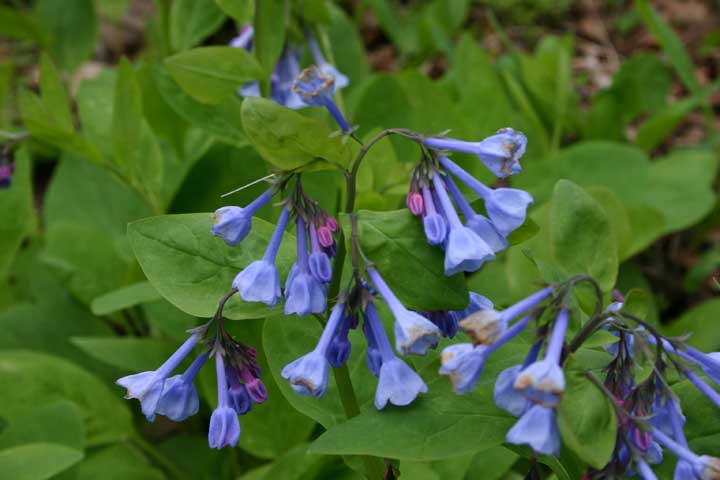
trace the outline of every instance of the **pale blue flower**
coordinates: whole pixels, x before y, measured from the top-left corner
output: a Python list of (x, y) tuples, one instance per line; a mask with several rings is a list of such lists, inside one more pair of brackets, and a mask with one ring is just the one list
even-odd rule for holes
[(285, 302), (284, 311), (286, 315), (296, 314), (302, 316), (314, 313), (321, 313), (325, 311), (326, 299), (325, 287), (311, 274), (308, 261), (307, 241), (305, 223), (299, 215), (297, 221), (297, 259), (295, 272), (287, 278), (285, 292)]
[(424, 207), (423, 226), (426, 237), (430, 245), (440, 245), (445, 241), (447, 234), (447, 224), (442, 214), (438, 212), (431, 192), (427, 185), (423, 185), (421, 190), (424, 200)]
[(194, 379), (208, 358), (209, 351), (198, 356), (183, 374), (174, 376), (167, 379), (164, 384), (163, 391), (158, 403), (156, 412), (174, 421), (179, 422), (197, 413), (199, 406), (199, 399), (197, 391), (193, 383)]
[(272, 197), (271, 190), (273, 189), (269, 189), (262, 194), (245, 207), (231, 206), (226, 206), (216, 210), (214, 216), (214, 223), (211, 231), (213, 235), (221, 237), (229, 246), (234, 246), (241, 242), (249, 233), (252, 227), (252, 218), (260, 208), (269, 202)]
[(341, 73), (332, 65), (327, 62), (310, 30), (306, 28), (306, 34), (307, 42), (312, 54), (314, 62), (324, 75), (334, 78), (334, 84), (336, 89), (341, 89), (349, 85), (349, 80), (347, 76)]
[(218, 405), (211, 415), (210, 424), (208, 434), (208, 441), (210, 448), (219, 449), (223, 448), (227, 446), (233, 447), (237, 445), (240, 435), (240, 426), (236, 411), (230, 405), (230, 398), (228, 390), (228, 382), (226, 378), (225, 366), (220, 352), (215, 352), (218, 396)]
[(335, 90), (335, 78), (324, 73), (320, 69), (315, 66), (311, 66), (302, 71), (294, 81), (292, 89), (306, 105), (317, 106), (322, 106), (326, 107), (340, 127), (343, 132), (351, 132), (350, 126), (340, 110), (333, 100), (332, 96)]
[(524, 413), (513, 427), (508, 432), (506, 436), (506, 442), (517, 445), (529, 445), (535, 452), (546, 455), (559, 455), (560, 451), (560, 436), (557, 424), (555, 410), (552, 408), (547, 408), (538, 404), (532, 406)]

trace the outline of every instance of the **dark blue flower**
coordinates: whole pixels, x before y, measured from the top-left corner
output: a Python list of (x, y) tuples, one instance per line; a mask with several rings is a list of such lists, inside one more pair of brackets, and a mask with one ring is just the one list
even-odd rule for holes
[(238, 415), (243, 415), (250, 411), (253, 403), (247, 390), (246, 386), (240, 383), (238, 377), (236, 370), (231, 365), (226, 365), (226, 375), (228, 382), (228, 387), (229, 403)]
[(314, 313), (321, 313), (325, 311), (326, 299), (325, 287), (311, 273), (309, 268), (305, 222), (299, 215), (297, 221), (297, 262), (293, 273), (289, 275), (285, 290), (286, 297), (284, 310), (286, 315), (296, 314), (302, 316)]
[(253, 301), (262, 302), (272, 307), (277, 304), (281, 297), (280, 278), (275, 263), (276, 256), (289, 218), (289, 211), (284, 207), (263, 258), (252, 263), (237, 275), (233, 281), (232, 287), (237, 289), (242, 299), (246, 301)]
[(199, 406), (199, 398), (195, 387), (193, 383), (194, 379), (208, 358), (209, 351), (198, 356), (183, 374), (174, 376), (167, 379), (164, 384), (163, 391), (157, 406), (156, 413), (163, 415), (172, 420), (178, 422), (183, 420), (197, 413)]
[(403, 354), (410, 353), (424, 355), (428, 348), (434, 348), (439, 340), (440, 332), (437, 326), (419, 314), (411, 311), (403, 306), (378, 272), (373, 267), (367, 270), (369, 276), (379, 293), (383, 298), (396, 319), (394, 328), (396, 349)]
[(378, 374), (379, 380), (376, 391), (374, 404), (377, 409), (382, 409), (389, 403), (399, 406), (409, 405), (421, 393), (426, 393), (428, 389), (421, 377), (416, 373), (403, 361), (394, 354), (374, 304), (370, 303), (366, 307), (365, 319), (374, 338), (374, 343), (377, 345), (381, 360)]
[(208, 441), (210, 448), (219, 449), (223, 448), (227, 446), (233, 447), (237, 445), (240, 435), (240, 426), (236, 411), (230, 406), (230, 397), (228, 389), (228, 381), (226, 377), (225, 366), (220, 352), (215, 352), (218, 396), (218, 405), (212, 414), (208, 434)]
[(500, 129), (496, 134), (486, 138), (480, 142), (468, 142), (454, 139), (442, 138), (427, 138), (424, 143), (427, 147), (444, 150), (450, 150), (477, 155), (481, 162), (497, 176), (503, 178), (522, 171), (519, 161), (520, 157), (524, 154), (527, 142), (525, 135), (510, 128)]
[(380, 369), (382, 364), (382, 360), (378, 345), (375, 339), (375, 335), (372, 330), (372, 326), (367, 317), (367, 312), (363, 312), (363, 316), (364, 320), (362, 329), (367, 341), (366, 360), (367, 366), (369, 370), (375, 377), (379, 376)]
[(347, 362), (351, 351), (351, 344), (348, 337), (352, 319), (349, 314), (344, 314), (340, 324), (332, 340), (328, 350), (327, 357), (328, 361), (332, 367), (339, 368)]
[(170, 374), (193, 349), (198, 339), (198, 334), (196, 333), (188, 338), (157, 370), (144, 372), (123, 377), (116, 381), (117, 384), (127, 389), (125, 399), (136, 398), (141, 402), (141, 409), (143, 413), (149, 421), (153, 421), (158, 408), (158, 404), (163, 393), (165, 381)]
[(214, 224), (211, 231), (213, 235), (221, 237), (229, 246), (234, 246), (241, 242), (249, 233), (252, 227), (252, 218), (257, 212), (261, 208), (272, 199), (271, 189), (269, 189), (262, 194), (245, 207), (231, 206), (227, 206), (216, 210), (214, 216)]
[(317, 231), (313, 222), (310, 222), (309, 227), (309, 231), (311, 243), (311, 253), (309, 259), (309, 267), (312, 274), (319, 282), (328, 283), (332, 280), (332, 268), (329, 256), (328, 255), (318, 241)]
[(554, 408), (547, 408), (541, 405), (537, 404), (532, 406), (521, 416), (517, 422), (508, 432), (506, 436), (506, 442), (517, 445), (528, 445), (536, 452), (546, 455), (559, 455), (560, 451), (560, 437), (556, 419), (556, 414)]

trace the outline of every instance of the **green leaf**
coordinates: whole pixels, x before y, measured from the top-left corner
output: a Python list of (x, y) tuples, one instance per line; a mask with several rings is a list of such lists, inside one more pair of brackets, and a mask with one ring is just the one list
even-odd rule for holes
[(720, 314), (720, 298), (714, 298), (699, 304), (690, 309), (679, 318), (670, 323), (668, 326), (663, 328), (663, 332), (669, 335), (676, 336), (680, 336), (690, 333), (692, 334), (687, 343), (702, 351), (711, 352), (720, 350), (720, 333), (717, 328), (717, 319)]
[(82, 451), (85, 447), (85, 434), (82, 411), (75, 403), (65, 400), (58, 401), (41, 405), (28, 405), (28, 411), (10, 419), (0, 435), (0, 450), (19, 445), (37, 442), (47, 442), (62, 445)]
[(94, 480), (100, 478), (104, 480), (162, 480), (167, 478), (163, 472), (148, 465), (147, 460), (138, 450), (132, 447), (130, 443), (119, 443), (92, 453), (67, 474), (73, 473), (71, 478), (78, 480)]
[(569, 275), (578, 274), (590, 274), (597, 280), (604, 291), (609, 291), (614, 286), (618, 268), (617, 248), (612, 238), (608, 218), (604, 210), (586, 191), (569, 181), (561, 179), (556, 185), (550, 215), (550, 232), (552, 256), (560, 267), (564, 268)]
[(136, 372), (152, 370), (157, 368), (180, 346), (170, 341), (148, 338), (136, 338), (126, 337), (122, 338), (106, 337), (72, 337), (70, 342), (96, 360), (128, 372)]
[(623, 303), (623, 310), (635, 315), (644, 320), (648, 319), (647, 318), (650, 306), (650, 296), (644, 289), (638, 288), (633, 288), (625, 294), (625, 299)]
[(0, 29), (5, 37), (21, 40), (32, 40), (44, 46), (47, 42), (47, 32), (42, 30), (35, 16), (31, 15), (24, 11), (10, 6), (0, 5)]
[(657, 112), (638, 127), (635, 143), (644, 150), (651, 151), (660, 145), (682, 121), (686, 116), (707, 100), (708, 95), (700, 94), (672, 103), (665, 108)]
[(195, 46), (219, 28), (226, 18), (224, 12), (216, 4), (214, 0), (174, 0), (170, 9), (170, 34), (171, 44), (174, 50), (181, 51)]
[(67, 469), (80, 461), (83, 457), (83, 451), (61, 445), (49, 443), (32, 443), (0, 451), (0, 470), (5, 478), (16, 480), (42, 480), (47, 479)]
[(254, 0), (215, 0), (216, 5), (221, 9), (229, 16), (233, 18), (238, 24), (242, 24), (251, 23), (254, 16)]
[(130, 412), (121, 398), (121, 392), (117, 389), (111, 392), (105, 383), (78, 366), (60, 357), (33, 352), (17, 351), (2, 351), (0, 355), (0, 388), (3, 392), (3, 401), (0, 405), (0, 417), (11, 418), (18, 415), (30, 405), (48, 403), (65, 398), (77, 404), (83, 410), (88, 447), (124, 440), (133, 430)]
[(40, 87), (42, 99), (58, 128), (70, 132), (74, 132), (74, 127), (68, 98), (64, 86), (58, 73), (50, 57), (44, 52), (40, 61)]
[(343, 167), (350, 162), (350, 148), (337, 136), (331, 137), (332, 130), (318, 120), (306, 117), (273, 101), (258, 97), (244, 99), (242, 106), (242, 120), (245, 131), (251, 142), (266, 161), (284, 170), (290, 170), (308, 166), (314, 162), (318, 162), (313, 167), (328, 168), (327, 164), (323, 165), (321, 160)]
[(237, 146), (242, 146), (249, 143), (242, 129), (241, 106), (241, 100), (235, 96), (228, 96), (220, 103), (216, 105), (208, 105), (197, 101), (182, 90), (168, 72), (167, 68), (160, 65), (154, 65), (153, 72), (158, 88), (164, 99), (177, 114), (190, 124), (200, 128), (222, 141)]
[(0, 216), (3, 220), (0, 224), (0, 279), (4, 279), (16, 254), (19, 249), (24, 238), (34, 230), (36, 223), (36, 214), (33, 204), (31, 169), (31, 164), (28, 152), (24, 147), (16, 152), (15, 169), (11, 188), (0, 190)]
[(160, 299), (161, 297), (155, 288), (148, 282), (138, 282), (107, 293), (95, 298), (92, 302), (91, 307), (92, 313), (99, 316), (107, 315), (113, 313), (144, 303)]
[[(385, 212), (358, 211), (358, 238), (363, 251), (406, 307), (410, 309), (428, 311), (451, 310), (459, 310), (467, 307), (469, 294), (462, 273), (447, 278), (444, 273), (443, 261), (444, 255), (441, 249), (428, 245), (421, 222), (406, 209)], [(351, 232), (349, 218), (344, 215), (341, 219), (346, 238), (350, 238)]]
[(559, 426), (564, 446), (573, 451), (578, 457), (586, 462), (592, 467), (600, 469), (608, 463), (615, 447), (617, 428), (617, 422), (613, 408), (608, 398), (584, 375), (583, 369), (576, 358), (570, 358), (565, 367), (566, 389), (561, 402), (557, 409)]
[(262, 71), (256, 60), (244, 49), (222, 46), (198, 47), (179, 53), (170, 57), (165, 60), (165, 65), (177, 83), (191, 96), (202, 103), (213, 104), (219, 103), (229, 96), (234, 95), (238, 87), (247, 81), (256, 80), (261, 77)]
[(351, 89), (367, 77), (369, 70), (368, 60), (362, 40), (354, 24), (340, 7), (330, 1), (329, 8), (332, 22), (327, 27), (327, 33), (334, 57), (336, 67), (352, 80), (348, 88)]
[[(274, 228), (271, 224), (258, 218), (253, 218), (253, 228), (249, 236), (237, 247), (229, 247), (219, 238), (211, 235), (212, 215), (208, 213), (195, 214), (158, 216), (134, 222), (128, 226), (128, 233), (133, 250), (149, 281), (168, 301), (187, 313), (200, 317), (212, 317), (217, 309), (218, 300), (230, 290), (232, 281), (237, 274), (250, 263), (262, 257)], [(228, 303), (224, 311), (225, 316), (232, 319), (258, 318), (281, 312), (280, 306), (270, 309), (262, 303), (247, 303), (234, 296)], [(283, 279), (296, 255), (292, 238), (287, 232), (276, 260)]]
[[(234, 478), (233, 469), (238, 467), (235, 463), (235, 453), (239, 453), (230, 449), (214, 450), (208, 448), (207, 435), (193, 435), (182, 434), (169, 437), (159, 445), (159, 450), (190, 478), (194, 480), (209, 480), (229, 478)], [(240, 419), (242, 426), (241, 437), (248, 432), (244, 421), (250, 416)], [(241, 468), (245, 468), (244, 463)]]
[(74, 70), (93, 53), (96, 45), (97, 29), (97, 21), (94, 2), (90, 0), (70, 0), (59, 2), (52, 0), (38, 0), (35, 5), (38, 20), (50, 37), (48, 44), (51, 54), (63, 69)]
[(253, 39), (253, 49), (255, 56), (260, 64), (263, 68), (267, 77), (274, 68), (277, 60), (280, 56), (285, 43), (287, 22), (288, 20), (288, 3), (284, 0), (264, 0), (255, 2), (254, 34)]

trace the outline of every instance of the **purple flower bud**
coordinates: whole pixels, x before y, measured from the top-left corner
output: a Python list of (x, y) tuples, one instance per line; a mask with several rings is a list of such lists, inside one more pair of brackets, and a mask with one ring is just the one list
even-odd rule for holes
[(267, 399), (268, 394), (265, 386), (263, 382), (258, 378), (253, 378), (246, 382), (245, 386), (249, 396), (254, 402), (259, 404), (264, 403)]
[(223, 207), (215, 211), (214, 218), (214, 224), (211, 231), (213, 235), (221, 237), (229, 246), (235, 246), (245, 238), (250, 232), (252, 225), (252, 218), (259, 209), (270, 201), (272, 197), (271, 188), (264, 192), (264, 193), (254, 200), (245, 208), (234, 206), (229, 206)]
[(317, 234), (320, 245), (325, 248), (328, 248), (334, 245), (335, 242), (332, 234), (332, 230), (326, 225), (322, 225), (317, 228)]
[(328, 361), (332, 367), (339, 368), (346, 363), (349, 357), (351, 349), (351, 344), (348, 337), (351, 321), (351, 316), (348, 314), (344, 314), (337, 331), (330, 344), (327, 355)]
[(312, 221), (309, 224), (309, 234), (311, 242), (311, 252), (309, 259), (309, 269), (313, 276), (319, 281), (325, 283), (329, 283), (332, 278), (332, 268), (329, 257), (325, 252), (319, 242), (316, 229)]
[(414, 216), (422, 216), (424, 212), (424, 203), (423, 196), (419, 192), (415, 191), (413, 192), (409, 192), (406, 197), (406, 204), (408, 208)]
[(498, 131), (495, 135), (488, 137), (480, 142), (468, 142), (454, 139), (440, 138), (427, 138), (424, 143), (428, 147), (438, 149), (457, 151), (477, 155), (481, 162), (497, 176), (503, 178), (513, 174), (520, 173), (522, 169), (519, 160), (525, 152), (527, 141), (525, 135), (510, 128), (506, 128)]
[(421, 314), (428, 319), (439, 328), (442, 336), (448, 338), (453, 338), (457, 332), (458, 328), (458, 320), (455, 312), (449, 311), (430, 311), (428, 312), (421, 312)]
[(511, 444), (520, 445), (527, 444), (536, 452), (547, 455), (559, 455), (560, 451), (560, 437), (556, 419), (555, 409), (551, 408), (547, 408), (541, 405), (533, 405), (522, 415), (518, 421), (508, 432), (506, 436), (506, 441)]
[(197, 413), (199, 406), (199, 400), (197, 392), (193, 384), (193, 380), (208, 358), (209, 353), (207, 352), (198, 356), (187, 370), (183, 374), (174, 376), (167, 379), (164, 384), (163, 391), (158, 403), (156, 413), (163, 415), (174, 421), (179, 422)]
[(226, 446), (235, 447), (239, 441), (240, 431), (240, 426), (236, 411), (230, 405), (230, 399), (224, 363), (220, 352), (215, 352), (218, 395), (218, 405), (211, 415), (210, 425), (208, 433), (208, 441), (210, 448), (220, 449)]
[(289, 218), (289, 212), (284, 207), (265, 253), (263, 259), (253, 262), (236, 276), (232, 283), (233, 288), (237, 289), (242, 299), (249, 302), (253, 301), (262, 302), (271, 307), (277, 304), (281, 297), (280, 278), (275, 263), (276, 256)]
[(423, 225), (426, 237), (430, 245), (438, 245), (444, 243), (447, 233), (447, 225), (444, 218), (437, 210), (431, 193), (429, 188), (425, 184), (422, 188), (423, 203), (425, 211), (425, 215), (423, 218)]
[(137, 398), (141, 403), (141, 409), (143, 413), (149, 421), (153, 421), (156, 413), (161, 396), (164, 390), (164, 385), (168, 376), (193, 349), (198, 339), (198, 335), (196, 332), (186, 340), (157, 370), (144, 372), (123, 377), (117, 380), (116, 384), (127, 389), (126, 399)]

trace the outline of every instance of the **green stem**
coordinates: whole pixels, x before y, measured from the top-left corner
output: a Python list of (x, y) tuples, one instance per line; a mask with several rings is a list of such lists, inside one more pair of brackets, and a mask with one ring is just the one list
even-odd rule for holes
[(170, 474), (171, 477), (180, 480), (186, 480), (190, 478), (177, 465), (154, 446), (138, 434), (133, 434), (130, 438), (142, 451), (156, 463)]

